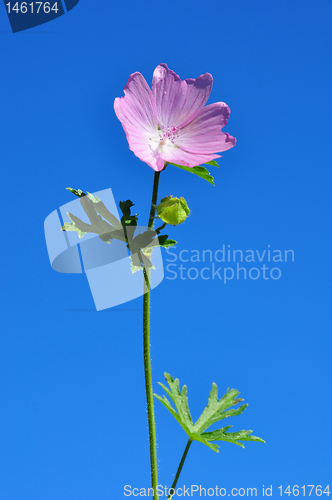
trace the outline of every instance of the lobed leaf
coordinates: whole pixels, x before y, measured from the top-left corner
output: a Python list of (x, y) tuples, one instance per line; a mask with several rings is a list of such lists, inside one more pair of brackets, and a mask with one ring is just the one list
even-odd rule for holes
[[(210, 426), (214, 423), (230, 415), (224, 413), (229, 407), (237, 404), (244, 399), (234, 399), (239, 395), (239, 391), (233, 389), (229, 391), (218, 401), (218, 390), (217, 385), (213, 382), (208, 401), (208, 406), (204, 410), (202, 414), (198, 420), (195, 425), (195, 429), (200, 433)], [(248, 405), (244, 405), (245, 407)]]
[(250, 441), (265, 442), (261, 438), (251, 435), (252, 430), (233, 432), (227, 432), (232, 426), (230, 425), (211, 432), (203, 432), (213, 424), (227, 417), (239, 415), (245, 410), (248, 405), (244, 404), (236, 409), (228, 409), (232, 406), (236, 405), (244, 399), (237, 398), (240, 392), (234, 389), (228, 391), (219, 401), (217, 384), (213, 383), (210, 393), (207, 406), (195, 424), (193, 424), (189, 408), (187, 394), (187, 388), (184, 384), (180, 392), (180, 384), (178, 379), (174, 380), (169, 374), (165, 373), (165, 377), (168, 384), (169, 388), (163, 384), (159, 383), (175, 406), (175, 410), (167, 396), (154, 395), (170, 412), (183, 428), (191, 441), (196, 440), (207, 446), (216, 452), (219, 452), (219, 446), (210, 442), (213, 441), (225, 441), (233, 443), (244, 448), (242, 441)]

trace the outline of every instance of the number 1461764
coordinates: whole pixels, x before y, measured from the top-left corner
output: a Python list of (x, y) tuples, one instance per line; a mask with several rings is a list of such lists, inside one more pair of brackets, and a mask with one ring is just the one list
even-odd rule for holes
[(330, 496), (329, 484), (325, 488), (320, 485), (302, 485), (304, 486), (294, 485), (295, 486), (288, 485), (287, 487), (281, 486), (278, 487), (280, 491), (280, 496), (286, 495), (291, 496), (320, 496), (325, 495)]
[(52, 6), (50, 2), (30, 2), (32, 3), (24, 2), (16, 2), (13, 6), (10, 2), (6, 4), (8, 14), (13, 12), (25, 14), (26, 13), (32, 13), (30, 14), (37, 13), (49, 13), (53, 12), (57, 13), (59, 9), (56, 1)]

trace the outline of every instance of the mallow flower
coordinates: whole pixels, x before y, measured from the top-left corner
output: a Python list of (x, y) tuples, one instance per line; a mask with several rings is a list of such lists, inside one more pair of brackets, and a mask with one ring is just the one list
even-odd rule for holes
[(221, 157), (215, 153), (230, 149), (235, 145), (236, 139), (227, 133), (220, 131), (228, 122), (230, 110), (226, 103), (218, 102), (205, 106), (211, 92), (213, 80), (212, 75), (207, 73), (195, 79), (187, 79), (183, 80), (164, 64), (160, 64), (154, 71), (151, 90), (141, 73), (135, 72), (129, 78), (124, 90), (125, 97), (116, 98), (114, 104), (115, 112), (125, 131), (130, 148), (138, 158), (145, 162), (156, 171), (161, 171), (167, 162), (190, 167), (200, 165)]

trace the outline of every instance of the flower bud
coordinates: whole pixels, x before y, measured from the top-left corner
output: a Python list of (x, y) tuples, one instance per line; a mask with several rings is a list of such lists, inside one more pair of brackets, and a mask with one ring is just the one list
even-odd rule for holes
[(157, 207), (157, 212), (160, 219), (164, 222), (171, 225), (176, 225), (180, 224), (185, 221), (190, 213), (187, 203), (183, 197), (179, 198), (169, 196), (162, 199), (160, 203)]

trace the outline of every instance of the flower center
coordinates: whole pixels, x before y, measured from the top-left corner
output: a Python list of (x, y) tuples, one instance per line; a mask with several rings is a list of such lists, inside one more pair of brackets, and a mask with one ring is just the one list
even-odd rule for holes
[(176, 127), (172, 126), (170, 127), (164, 128), (164, 127), (159, 129), (159, 133), (160, 143), (161, 145), (166, 144), (170, 144), (168, 143), (174, 144), (174, 140), (179, 136), (179, 127)]
[(150, 145), (150, 148), (154, 155), (157, 157), (164, 152), (164, 147), (177, 147), (175, 144), (175, 139), (179, 136), (180, 128), (172, 126), (168, 127), (162, 127), (158, 126), (157, 134), (152, 137), (150, 137), (150, 141), (156, 144), (154, 146)]

